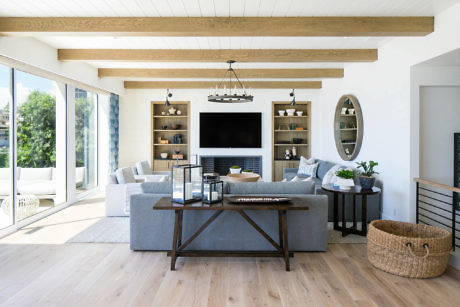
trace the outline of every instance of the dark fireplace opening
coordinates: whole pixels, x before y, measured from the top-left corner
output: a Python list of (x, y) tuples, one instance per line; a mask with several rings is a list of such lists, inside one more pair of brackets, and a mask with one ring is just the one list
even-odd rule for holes
[(251, 170), (256, 173), (262, 176), (262, 156), (201, 156), (200, 158), (204, 173), (208, 173), (215, 172), (222, 176), (228, 175), (230, 167), (235, 165), (240, 166), (242, 170)]

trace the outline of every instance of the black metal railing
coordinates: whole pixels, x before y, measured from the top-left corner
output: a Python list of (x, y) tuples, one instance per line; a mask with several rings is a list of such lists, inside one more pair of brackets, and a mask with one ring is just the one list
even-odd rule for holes
[(428, 225), (440, 227), (451, 231), (452, 235), (452, 245), (455, 251), (456, 247), (460, 248), (460, 211), (457, 210), (458, 200), (460, 188), (453, 187), (441, 184), (418, 178), (415, 178), (416, 186), (416, 222)]

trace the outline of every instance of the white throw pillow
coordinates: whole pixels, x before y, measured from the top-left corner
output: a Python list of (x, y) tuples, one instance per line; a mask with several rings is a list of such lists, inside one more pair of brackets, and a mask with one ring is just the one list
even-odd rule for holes
[(306, 162), (309, 160), (304, 159), (303, 161), (302, 158), (299, 164), (299, 168), (297, 174), (300, 175), (309, 176), (315, 178), (316, 178), (316, 174), (319, 163), (309, 164)]
[(303, 180), (297, 176), (296, 176), (289, 181), (291, 182), (297, 182)]
[(323, 178), (322, 185), (335, 183), (337, 177), (336, 174), (340, 167), (340, 165), (334, 165), (324, 176)]
[(314, 181), (313, 177), (308, 177), (308, 178), (301, 180), (304, 182), (309, 182)]
[(28, 180), (47, 180), (51, 181), (52, 179), (52, 169), (53, 168), (50, 167), (46, 168), (21, 168), (21, 172), (19, 177), (21, 181)]
[(284, 178), (280, 181), (283, 182), (287, 182), (288, 181), (287, 178)]
[(136, 183), (133, 172), (131, 167), (126, 167), (124, 168), (123, 168), (116, 170), (116, 177), (119, 184), (134, 183)]

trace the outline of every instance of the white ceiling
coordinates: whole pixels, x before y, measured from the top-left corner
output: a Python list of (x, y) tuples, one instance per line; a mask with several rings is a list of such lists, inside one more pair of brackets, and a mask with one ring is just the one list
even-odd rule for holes
[[(433, 16), (453, 5), (460, 0), (0, 0), (0, 16), (19, 17), (215, 17), (229, 17), (278, 16), (282, 17), (307, 16)], [(55, 48), (84, 49), (282, 49), (315, 49), (328, 48), (332, 49), (353, 48), (378, 48), (393, 38), (385, 37), (156, 37), (68, 36), (64, 35), (56, 36), (39, 35), (35, 38)], [(148, 63), (89, 61), (88, 63), (96, 67), (134, 68), (226, 68), (226, 63)], [(344, 63), (236, 63), (235, 68), (326, 68), (345, 67)]]
[(86, 16), (113, 17), (211, 17), (263, 16), (267, 17), (274, 16), (284, 17), (289, 16), (424, 16), (432, 16), (447, 8), (459, 0), (0, 0), (0, 16), (33, 17), (82, 17)]

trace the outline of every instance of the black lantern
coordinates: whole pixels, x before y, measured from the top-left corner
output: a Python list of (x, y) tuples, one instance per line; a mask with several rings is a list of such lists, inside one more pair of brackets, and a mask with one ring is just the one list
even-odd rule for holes
[(195, 165), (188, 164), (184, 165), (178, 165), (172, 166), (172, 177), (172, 201), (183, 204), (202, 200), (202, 187), (202, 178), (203, 168), (199, 165)]
[(202, 186), (203, 195), (202, 202), (212, 204), (210, 203), (222, 202), (223, 198), (223, 181), (220, 181), (220, 180), (219, 176), (213, 175), (205, 175), (203, 178)]

